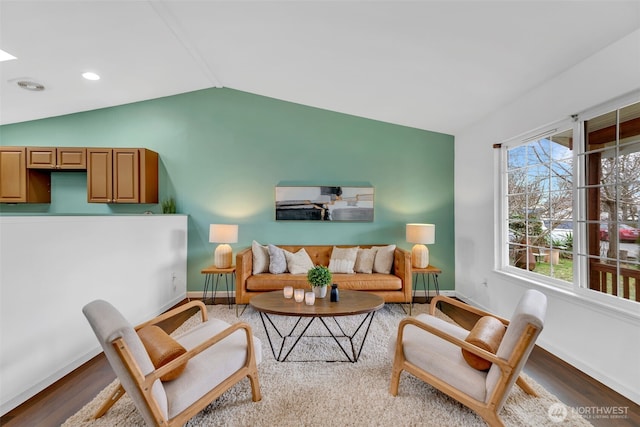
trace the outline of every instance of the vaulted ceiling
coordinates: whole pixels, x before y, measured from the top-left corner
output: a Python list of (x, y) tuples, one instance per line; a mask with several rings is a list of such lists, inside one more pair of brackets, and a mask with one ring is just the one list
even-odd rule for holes
[[(0, 63), (0, 125), (107, 107), (213, 87), (225, 87), (354, 115), (451, 134), (456, 133), (640, 27), (640, 1), (272, 1), (196, 1), (180, 0), (62, 1), (0, 0), (0, 48), (18, 58)], [(42, 92), (19, 88), (17, 81), (33, 81), (46, 87)], [(101, 75), (100, 81), (87, 81), (80, 75), (89, 70)]]

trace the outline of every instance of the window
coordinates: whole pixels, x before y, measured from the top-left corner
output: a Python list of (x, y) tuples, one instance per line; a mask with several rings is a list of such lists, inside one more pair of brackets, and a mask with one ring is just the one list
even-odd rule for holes
[(558, 123), (534, 135), (516, 139), (501, 144), (500, 168), (501, 174), (501, 220), (502, 234), (499, 265), (501, 269), (549, 284), (605, 294), (637, 302), (640, 296), (640, 103), (619, 103), (602, 112), (584, 113), (574, 119)]
[(639, 259), (640, 237), (640, 220), (638, 214), (640, 207), (640, 103), (636, 103), (583, 121), (585, 150), (581, 160), (584, 165), (585, 175), (584, 184), (578, 188), (584, 195), (586, 202), (586, 214), (584, 220), (587, 232), (587, 246), (581, 256), (587, 259), (588, 285), (589, 289), (640, 302), (640, 263)]
[[(507, 191), (506, 195), (508, 236), (508, 261), (509, 265), (568, 282), (573, 282), (573, 221), (572, 217), (573, 199), (573, 128), (559, 130), (555, 129), (541, 136), (506, 149), (506, 175)], [(572, 126), (569, 122), (564, 126)]]

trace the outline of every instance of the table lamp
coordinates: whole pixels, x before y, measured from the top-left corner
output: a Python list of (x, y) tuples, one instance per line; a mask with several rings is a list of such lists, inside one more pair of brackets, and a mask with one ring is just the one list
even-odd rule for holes
[(211, 224), (210, 227), (209, 238), (209, 242), (214, 243), (219, 243), (214, 253), (214, 263), (217, 268), (227, 268), (231, 267), (233, 259), (232, 256), (232, 249), (228, 243), (237, 243), (238, 239), (238, 225), (218, 224)]
[(426, 268), (429, 264), (429, 253), (428, 248), (424, 245), (435, 243), (435, 224), (406, 224), (406, 239), (409, 243), (413, 243), (415, 244), (412, 249), (412, 265), (416, 268)]

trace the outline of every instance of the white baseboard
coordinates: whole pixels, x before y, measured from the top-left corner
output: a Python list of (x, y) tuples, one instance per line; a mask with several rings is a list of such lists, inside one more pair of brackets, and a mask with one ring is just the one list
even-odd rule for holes
[[(235, 291), (216, 291), (216, 299), (221, 298), (225, 298), (229, 297), (233, 300), (235, 297)], [(186, 295), (188, 299), (202, 300), (203, 296), (203, 291), (189, 291)], [(208, 301), (214, 295), (210, 292), (207, 292), (206, 297)]]

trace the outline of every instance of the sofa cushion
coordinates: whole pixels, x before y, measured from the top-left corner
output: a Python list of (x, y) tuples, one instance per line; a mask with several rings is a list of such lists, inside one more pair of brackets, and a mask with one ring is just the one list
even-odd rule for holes
[(268, 247), (260, 244), (254, 240), (252, 243), (252, 273), (255, 274), (269, 272), (270, 257)]
[[(398, 276), (386, 274), (350, 274), (336, 273), (332, 275), (332, 282), (338, 284), (339, 289), (356, 290), (381, 291), (397, 291), (402, 289), (402, 281)], [(287, 273), (275, 275), (266, 273), (249, 276), (246, 280), (246, 289), (249, 291), (261, 291), (259, 292), (282, 290), (286, 285), (297, 287), (309, 287), (306, 276), (296, 275)]]
[(342, 273), (353, 274), (359, 247), (339, 248), (334, 246), (328, 267), (331, 273)]
[(373, 247), (377, 250), (374, 261), (373, 271), (377, 273), (389, 274), (393, 263), (394, 252), (396, 248), (396, 245), (387, 245), (389, 246)]
[(305, 249), (303, 248), (298, 251), (294, 253), (285, 250), (283, 251), (286, 259), (287, 266), (287, 270), (292, 274), (304, 274), (306, 275), (309, 270), (314, 267), (313, 263), (310, 258)]
[(286, 258), (282, 249), (269, 243), (268, 247), (270, 259), (269, 264), (269, 272), (272, 274), (279, 274), (283, 273), (287, 271), (287, 267)]
[(355, 273), (360, 273), (371, 274), (373, 271), (373, 266), (377, 249), (373, 248), (365, 249), (359, 247), (354, 268)]

